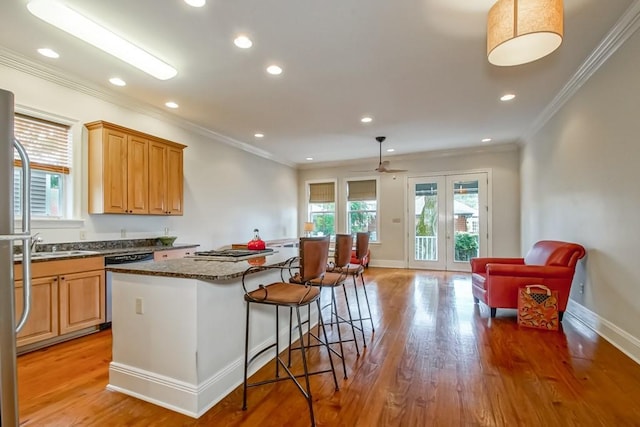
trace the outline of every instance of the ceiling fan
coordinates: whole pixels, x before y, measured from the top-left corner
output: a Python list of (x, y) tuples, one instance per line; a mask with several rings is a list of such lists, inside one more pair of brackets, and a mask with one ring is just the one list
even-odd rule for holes
[(382, 173), (394, 173), (405, 172), (408, 170), (393, 169), (389, 168), (390, 161), (382, 161), (382, 143), (386, 140), (386, 136), (379, 136), (375, 138), (379, 145), (379, 164), (375, 171)]

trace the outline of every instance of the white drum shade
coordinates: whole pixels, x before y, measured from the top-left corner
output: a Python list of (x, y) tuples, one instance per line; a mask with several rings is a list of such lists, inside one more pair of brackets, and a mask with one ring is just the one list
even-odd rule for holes
[(563, 0), (498, 0), (489, 11), (487, 23), (487, 53), (489, 62), (498, 66), (510, 66), (528, 63), (541, 58), (551, 53), (559, 47), (563, 37)]

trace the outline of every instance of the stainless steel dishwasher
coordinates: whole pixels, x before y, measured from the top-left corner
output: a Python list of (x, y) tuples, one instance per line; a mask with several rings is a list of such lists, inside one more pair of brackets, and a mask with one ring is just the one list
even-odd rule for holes
[[(118, 265), (138, 262), (153, 261), (154, 257), (154, 252), (141, 252), (139, 253), (130, 253), (106, 256), (105, 257), (105, 267), (112, 265)], [(103, 328), (107, 328), (111, 325), (112, 317), (112, 283), (111, 272), (107, 271), (106, 274), (106, 294), (105, 299), (106, 303), (105, 314), (105, 324), (103, 324)]]

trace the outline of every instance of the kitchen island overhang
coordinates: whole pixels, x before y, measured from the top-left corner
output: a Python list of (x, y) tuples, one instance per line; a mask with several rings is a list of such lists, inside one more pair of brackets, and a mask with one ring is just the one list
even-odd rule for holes
[[(140, 263), (109, 267), (107, 274), (111, 275), (113, 286), (113, 359), (110, 365), (108, 389), (121, 392), (195, 418), (199, 417), (242, 383), (246, 307), (241, 283), (243, 274), (251, 265), (252, 260), (235, 262), (205, 261), (188, 258), (149, 263)], [(250, 349), (259, 349), (275, 341), (274, 322), (274, 307), (261, 306), (251, 310)], [(247, 275), (245, 282), (250, 290), (261, 284), (281, 281), (281, 269), (268, 269)], [(280, 265), (298, 253), (298, 249), (281, 248), (265, 258), (264, 267)], [(288, 310), (281, 309), (279, 332), (282, 352), (289, 336)], [(269, 352), (262, 355), (252, 366), (252, 373), (271, 360), (276, 354)], [(317, 320), (317, 313), (311, 310), (312, 323)]]

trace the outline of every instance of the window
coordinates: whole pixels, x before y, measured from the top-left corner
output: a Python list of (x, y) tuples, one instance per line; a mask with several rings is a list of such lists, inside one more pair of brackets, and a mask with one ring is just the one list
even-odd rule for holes
[[(68, 126), (16, 113), (14, 123), (14, 135), (24, 147), (29, 157), (31, 165), (31, 213), (33, 217), (42, 217), (57, 218), (64, 217), (64, 195), (65, 183), (70, 172), (71, 155), (70, 150), (70, 127)], [(21, 171), (22, 163), (18, 154), (14, 149), (14, 215), (21, 215), (23, 203), (21, 191)]]
[(370, 241), (374, 242), (378, 241), (379, 237), (377, 233), (378, 226), (377, 215), (377, 179), (367, 180), (347, 181), (347, 232), (351, 234), (359, 232), (370, 232)]
[(314, 224), (314, 229), (311, 233), (312, 236), (334, 236), (336, 232), (335, 227), (336, 212), (335, 193), (335, 182), (325, 182), (321, 183), (312, 183), (308, 185), (309, 194), (308, 205), (308, 220)]

